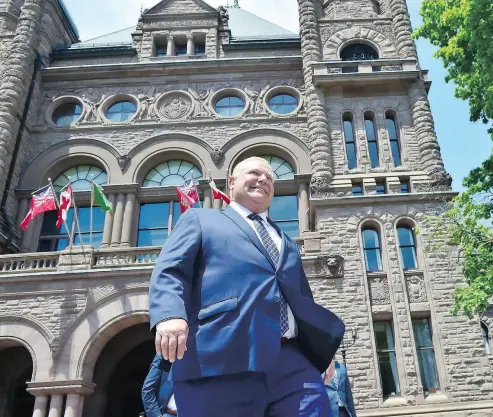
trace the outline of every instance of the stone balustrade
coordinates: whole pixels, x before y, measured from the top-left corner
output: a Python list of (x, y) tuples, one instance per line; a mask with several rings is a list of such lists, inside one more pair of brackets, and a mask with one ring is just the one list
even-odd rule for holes
[(18, 273), (22, 274), (28, 272), (36, 272), (53, 271), (57, 269), (60, 252), (42, 252), (38, 253), (26, 253), (10, 255), (4, 255), (0, 256), (0, 274), (7, 274)]

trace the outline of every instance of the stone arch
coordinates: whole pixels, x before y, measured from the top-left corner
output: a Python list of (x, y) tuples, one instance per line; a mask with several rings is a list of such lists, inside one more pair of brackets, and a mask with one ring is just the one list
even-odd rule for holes
[(214, 149), (204, 141), (193, 136), (181, 134), (167, 134), (153, 137), (141, 143), (131, 150), (129, 154), (130, 162), (127, 170), (128, 174), (128, 182), (141, 183), (145, 176), (153, 166), (168, 159), (177, 159), (184, 158), (198, 166), (201, 170), (204, 176), (209, 168), (214, 174), (215, 166), (211, 158), (211, 154)]
[(395, 57), (397, 54), (395, 47), (389, 39), (389, 38), (382, 33), (370, 28), (352, 26), (352, 27), (339, 30), (330, 36), (323, 46), (324, 54), (324, 59), (340, 59), (339, 53), (343, 48), (351, 43), (359, 42), (368, 44), (378, 51), (379, 58), (386, 58)]
[(138, 323), (148, 322), (148, 287), (139, 287), (123, 293), (119, 293), (104, 299), (89, 311), (82, 315), (67, 332), (68, 335), (61, 347), (56, 369), (56, 380), (79, 378), (86, 380), (91, 380), (97, 358), (103, 347), (111, 338), (122, 330)]
[(291, 164), (294, 169), (296, 174), (311, 174), (311, 165), (309, 157), (309, 149), (299, 138), (286, 132), (272, 129), (260, 129), (243, 133), (228, 141), (222, 149), (225, 156), (225, 161), (224, 165), (228, 168), (229, 173), (241, 157), (247, 157), (257, 155), (260, 153), (269, 153), (281, 157)]
[(117, 150), (107, 143), (96, 139), (83, 138), (60, 142), (49, 147), (34, 157), (27, 165), (21, 176), (18, 187), (27, 189), (40, 187), (46, 184), (49, 178), (53, 178), (65, 170), (73, 166), (88, 162), (95, 163), (105, 169), (108, 175), (108, 182), (118, 183), (122, 183), (122, 177), (118, 162), (119, 154)]
[(32, 382), (43, 381), (51, 379), (53, 367), (53, 358), (49, 340), (46, 333), (39, 324), (26, 318), (10, 317), (0, 317), (0, 351), (1, 349), (1, 342), (5, 341), (7, 345), (21, 345), (27, 348), (31, 356), (33, 364)]

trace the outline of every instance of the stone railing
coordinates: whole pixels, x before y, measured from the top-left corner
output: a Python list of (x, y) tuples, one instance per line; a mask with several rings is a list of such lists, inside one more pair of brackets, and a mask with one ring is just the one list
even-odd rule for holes
[(0, 274), (24, 273), (31, 272), (40, 272), (56, 270), (57, 268), (60, 252), (48, 252), (44, 253), (27, 253), (11, 255), (4, 255), (0, 256)]
[(147, 265), (153, 265), (155, 262), (162, 248), (157, 246), (150, 247), (124, 248), (114, 248), (93, 250), (93, 268), (106, 267), (142, 266)]
[(410, 59), (382, 59), (359, 61), (327, 61), (320, 63), (314, 64), (314, 79), (315, 83), (332, 82), (337, 81), (338, 78), (344, 78), (348, 74), (354, 77), (355, 73), (363, 75), (378, 76), (388, 76), (397, 73), (416, 73), (419, 71), (416, 60), (412, 58)]

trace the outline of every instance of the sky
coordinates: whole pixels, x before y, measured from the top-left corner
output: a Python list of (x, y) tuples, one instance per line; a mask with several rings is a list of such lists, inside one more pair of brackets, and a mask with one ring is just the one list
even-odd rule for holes
[[(421, 67), (429, 70), (429, 77), (433, 83), (429, 96), (438, 138), (446, 169), (454, 178), (453, 188), (458, 191), (462, 190), (462, 180), (472, 169), (480, 165), (492, 151), (493, 144), (488, 134), (486, 125), (469, 122), (469, 108), (467, 103), (454, 97), (454, 86), (445, 82), (446, 72), (440, 60), (433, 58), (434, 47), (425, 40), (418, 40), (417, 44)], [(81, 40), (85, 40), (135, 25), (139, 16), (141, 8), (149, 8), (157, 4), (158, 0), (63, 0), (78, 28)], [(240, 7), (289, 30), (298, 32), (297, 0), (239, 0)], [(413, 26), (417, 27), (420, 23), (419, 8), (422, 0), (407, 0)], [(229, 3), (232, 5), (234, 0), (206, 0), (210, 5), (215, 7)]]

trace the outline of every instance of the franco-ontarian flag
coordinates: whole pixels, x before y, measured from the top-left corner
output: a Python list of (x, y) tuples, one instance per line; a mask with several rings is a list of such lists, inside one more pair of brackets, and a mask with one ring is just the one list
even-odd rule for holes
[(111, 204), (106, 197), (103, 192), (99, 185), (94, 182), (92, 182), (92, 203), (93, 205), (100, 206), (101, 208), (104, 212), (108, 212), (111, 214), (113, 213)]

